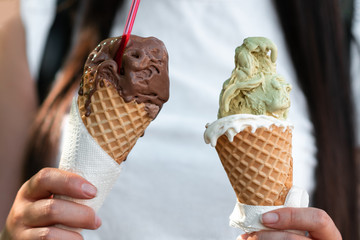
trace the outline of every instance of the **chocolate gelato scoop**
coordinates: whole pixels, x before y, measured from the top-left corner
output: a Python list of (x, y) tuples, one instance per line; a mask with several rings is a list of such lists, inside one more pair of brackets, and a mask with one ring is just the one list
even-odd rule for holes
[(168, 57), (168, 53), (163, 42), (153, 37), (143, 38), (138, 36), (132, 35), (128, 43), (123, 56), (122, 65), (118, 72), (118, 65), (114, 59), (120, 44), (121, 37), (111, 38), (102, 41), (93, 51), (89, 56), (84, 67), (84, 76), (90, 77), (89, 85), (84, 89), (84, 78), (82, 81), (79, 91), (79, 95), (83, 95), (87, 97), (85, 105), (87, 111), (86, 116), (90, 116), (91, 110), (90, 105), (91, 101), (91, 97), (98, 87), (104, 85), (103, 79), (107, 79), (107, 84), (112, 84), (119, 94), (126, 102), (130, 102), (134, 100), (138, 103), (144, 103), (146, 107), (145, 110), (153, 120), (169, 97)]

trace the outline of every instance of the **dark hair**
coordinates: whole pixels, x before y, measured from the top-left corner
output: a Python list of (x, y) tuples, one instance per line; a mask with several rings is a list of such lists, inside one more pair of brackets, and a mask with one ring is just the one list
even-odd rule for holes
[[(45, 100), (42, 104), (32, 127), (30, 139), (27, 150), (27, 157), (24, 169), (24, 180), (28, 179), (43, 167), (53, 166), (57, 152), (61, 126), (63, 117), (68, 110), (71, 100), (79, 86), (84, 64), (88, 55), (96, 46), (102, 40), (107, 38), (118, 8), (123, 2), (123, 0), (105, 0), (101, 1), (93, 0), (84, 0), (78, 1), (70, 0), (66, 2), (73, 2), (77, 6), (75, 11), (77, 16), (73, 24), (74, 28), (72, 29), (73, 41), (71, 46), (68, 50), (67, 58), (62, 66), (57, 66), (62, 68), (61, 73), (57, 78), (53, 87)], [(70, 9), (64, 8), (59, 11), (69, 10)], [(69, 8), (74, 6), (69, 3)], [(64, 4), (58, 6), (61, 8)], [(51, 79), (46, 81), (50, 83)], [(55, 69), (54, 73), (59, 69)]]
[[(359, 223), (357, 218), (358, 214), (356, 188), (357, 179), (354, 155), (354, 144), (351, 94), (350, 90), (349, 61), (349, 32), (351, 20), (352, 0), (342, 1), (349, 4), (344, 5), (350, 14), (343, 18), (339, 0), (318, 0), (314, 1), (294, 0), (288, 1), (274, 0), (285, 34), (288, 45), (300, 84), (308, 100), (311, 118), (315, 127), (318, 150), (317, 185), (315, 196), (315, 205), (327, 211), (334, 220), (345, 239), (356, 239)], [(79, 23), (73, 31), (74, 40), (61, 74), (56, 81), (55, 85), (45, 101), (42, 105), (35, 122), (29, 147), (25, 178), (27, 179), (43, 167), (50, 166), (57, 148), (62, 117), (68, 109), (72, 97), (79, 84), (82, 68), (89, 52), (103, 39), (107, 37), (118, 6), (122, 4), (123, 0), (108, 0), (104, 1), (90, 0), (82, 0), (77, 11), (79, 17), (76, 21)]]
[[(350, 66), (349, 37), (352, 11), (348, 12), (346, 18), (342, 14), (339, 0), (322, 0), (310, 1), (296, 0), (288, 1), (274, 0), (284, 31), (288, 46), (297, 74), (299, 82), (308, 101), (311, 118), (315, 128), (315, 133), (318, 150), (317, 158), (318, 164), (316, 171), (316, 179), (315, 206), (325, 210), (332, 218), (341, 232), (344, 239), (357, 239), (359, 224), (358, 219), (359, 209), (357, 209), (357, 184), (356, 163), (354, 153), (355, 149), (354, 138), (353, 105), (351, 99), (350, 76)], [(347, 9), (352, 9), (351, 1), (347, 1), (351, 6)]]

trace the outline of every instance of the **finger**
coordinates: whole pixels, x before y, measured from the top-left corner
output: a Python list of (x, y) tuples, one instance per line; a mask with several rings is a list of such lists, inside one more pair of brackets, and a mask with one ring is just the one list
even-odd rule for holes
[(64, 200), (56, 199), (44, 199), (31, 203), (26, 209), (24, 215), (24, 225), (31, 227), (40, 227), (52, 225), (57, 224), (61, 224), (66, 226), (75, 228), (96, 229), (101, 225), (101, 221), (96, 215), (93, 209), (87, 206), (80, 204)]
[(258, 232), (250, 234), (246, 234), (242, 235), (240, 239), (245, 240), (308, 240), (310, 239), (304, 236), (292, 233), (283, 231), (282, 232), (278, 231), (261, 231), (259, 232)]
[(53, 194), (64, 195), (71, 197), (83, 199), (87, 199), (95, 197), (97, 191), (95, 187), (90, 183), (80, 176), (76, 174), (53, 168), (45, 168), (41, 170), (28, 181), (24, 184), (20, 190), (20, 195), (24, 197), (32, 200), (36, 200), (49, 197)]
[(264, 225), (272, 228), (281, 229), (290, 229), (308, 231), (310, 235), (314, 238), (319, 239), (326, 239), (330, 240), (334, 239), (341, 239), (340, 233), (332, 220), (326, 212), (320, 209), (314, 208), (281, 208), (262, 215), (262, 221)]
[[(307, 236), (307, 232), (303, 231), (287, 230), (285, 230), (289, 233), (291, 233), (301, 236)], [(239, 235), (236, 240), (244, 240), (249, 238), (250, 236), (250, 234), (248, 233), (244, 233), (246, 234)], [(253, 235), (254, 236), (256, 236), (254, 232)], [(296, 235), (295, 237), (297, 237)], [(306, 239), (308, 239), (307, 237)]]
[(31, 228), (24, 231), (21, 239), (26, 240), (39, 240), (43, 239), (60, 240), (66, 239), (77, 240), (83, 240), (83, 237), (79, 233), (54, 227), (47, 227), (43, 228)]

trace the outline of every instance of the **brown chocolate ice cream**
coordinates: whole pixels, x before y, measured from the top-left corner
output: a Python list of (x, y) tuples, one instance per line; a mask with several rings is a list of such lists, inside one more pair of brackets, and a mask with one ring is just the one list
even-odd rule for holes
[(121, 96), (127, 103), (134, 100), (138, 103), (144, 103), (146, 107), (147, 112), (152, 119), (156, 117), (162, 106), (169, 98), (168, 56), (167, 51), (163, 42), (153, 37), (143, 38), (132, 34), (125, 50), (122, 61), (122, 65), (119, 72), (118, 65), (114, 59), (120, 44), (121, 37), (107, 39), (101, 42), (93, 51), (89, 56), (84, 67), (84, 75), (89, 75), (91, 80), (91, 86), (89, 91), (85, 92), (82, 83), (79, 90), (79, 95), (83, 95), (87, 96), (86, 107), (87, 111), (86, 115), (89, 116), (91, 112), (90, 104), (92, 95), (99, 85), (103, 87), (104, 83), (101, 79), (107, 78), (106, 84), (112, 84)]

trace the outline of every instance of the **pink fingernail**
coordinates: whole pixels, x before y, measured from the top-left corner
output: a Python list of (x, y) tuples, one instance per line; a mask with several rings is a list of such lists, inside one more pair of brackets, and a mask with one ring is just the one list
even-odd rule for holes
[(93, 186), (89, 184), (86, 183), (82, 185), (82, 190), (87, 196), (91, 197), (95, 197), (97, 192), (97, 189)]
[(272, 224), (277, 222), (279, 219), (279, 215), (276, 213), (266, 213), (262, 215), (262, 223), (268, 224)]
[(249, 234), (245, 234), (241, 235), (241, 240), (247, 240), (249, 238)]
[(95, 222), (96, 228), (100, 227), (102, 223), (101, 219), (96, 215), (95, 218)]

